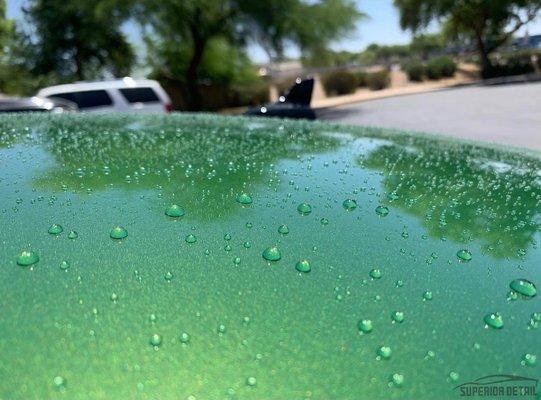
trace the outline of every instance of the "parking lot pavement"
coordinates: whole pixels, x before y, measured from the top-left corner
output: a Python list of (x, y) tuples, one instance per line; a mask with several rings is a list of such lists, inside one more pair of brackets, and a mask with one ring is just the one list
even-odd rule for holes
[(349, 124), (375, 126), (439, 134), (472, 140), (490, 142), (541, 151), (541, 82), (494, 86), (475, 86), (443, 90), (429, 93), (401, 96), (364, 102), (352, 105), (318, 110), (318, 118)]

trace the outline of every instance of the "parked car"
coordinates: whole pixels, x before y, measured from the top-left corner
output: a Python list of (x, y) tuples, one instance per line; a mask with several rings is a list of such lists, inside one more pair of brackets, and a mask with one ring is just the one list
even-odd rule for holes
[(51, 99), (34, 96), (36, 97), (22, 98), (4, 98), (0, 99), (0, 112), (53, 112), (57, 113), (78, 111), (77, 105), (70, 101), (62, 99)]
[(57, 99), (64, 99), (76, 103), (80, 111), (91, 112), (111, 111), (120, 112), (130, 112), (134, 111), (151, 113), (170, 112), (172, 108), (171, 101), (169, 97), (157, 81), (151, 80), (138, 80), (127, 77), (119, 80), (88, 82), (79, 82), (43, 88), (38, 92), (38, 96)]
[(252, 108), (246, 111), (245, 115), (250, 116), (263, 116), (313, 120), (317, 117), (314, 111), (310, 106), (314, 83), (313, 78), (303, 80), (297, 78), (296, 83), (291, 87), (286, 95), (280, 97), (278, 102), (267, 104)]

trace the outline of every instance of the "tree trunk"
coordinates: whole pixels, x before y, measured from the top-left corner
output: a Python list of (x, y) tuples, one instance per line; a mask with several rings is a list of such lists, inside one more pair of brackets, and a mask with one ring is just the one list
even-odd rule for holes
[(190, 111), (200, 111), (202, 108), (202, 99), (199, 91), (198, 78), (198, 72), (206, 45), (206, 42), (202, 40), (194, 40), (193, 45), (193, 51), (188, 68), (187, 68), (185, 77), (188, 91), (188, 107)]
[(83, 63), (79, 49), (77, 49), (75, 55), (74, 54), (74, 59), (76, 67), (76, 74), (77, 78), (79, 81), (83, 81), (85, 79)]
[(482, 33), (476, 31), (476, 44), (478, 55), (480, 59), (482, 78), (486, 78), (490, 77), (493, 71), (493, 66), (491, 61), (489, 57), (490, 52), (485, 43)]

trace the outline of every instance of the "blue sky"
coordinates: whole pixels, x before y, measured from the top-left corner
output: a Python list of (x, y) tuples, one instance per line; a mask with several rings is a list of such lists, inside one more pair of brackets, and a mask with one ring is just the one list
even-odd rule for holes
[[(400, 29), (397, 10), (392, 6), (393, 0), (356, 0), (357, 5), (360, 10), (370, 17), (363, 20), (358, 23), (356, 31), (339, 42), (333, 44), (333, 48), (337, 50), (361, 51), (369, 44), (375, 42), (381, 44), (403, 44), (408, 42), (412, 36), (408, 33), (404, 32)], [(7, 0), (7, 14), (8, 18), (21, 18), (20, 6), (25, 0)], [(257, 62), (261, 62), (266, 61), (266, 54), (257, 46), (251, 45), (248, 50), (250, 57)], [(135, 24), (126, 24), (125, 31), (131, 41), (140, 44), (140, 40)], [(541, 34), (541, 17), (527, 27), (530, 34)], [(288, 55), (295, 57), (297, 53), (293, 47), (288, 51)], [(519, 33), (524, 34), (525, 28)]]

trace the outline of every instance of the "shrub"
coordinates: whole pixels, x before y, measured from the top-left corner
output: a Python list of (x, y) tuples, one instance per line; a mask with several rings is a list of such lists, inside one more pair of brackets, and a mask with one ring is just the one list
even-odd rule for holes
[(367, 85), (370, 90), (382, 90), (390, 85), (390, 73), (387, 69), (367, 74)]
[(325, 91), (328, 96), (349, 94), (355, 92), (357, 85), (357, 79), (356, 75), (350, 72), (346, 71), (333, 71), (335, 72), (330, 72), (324, 75), (322, 79), (323, 86)]
[(265, 103), (269, 101), (269, 92), (270, 92), (268, 84), (263, 82), (260, 82), (247, 85), (236, 85), (231, 88), (231, 95), (227, 106), (231, 107), (238, 106), (244, 106), (248, 105), (253, 106), (259, 104)]
[(421, 62), (417, 61), (412, 61), (402, 66), (402, 68), (406, 73), (410, 81), (418, 82), (422, 81), (425, 74), (425, 68), (423, 64)]
[(363, 71), (360, 71), (355, 73), (357, 81), (357, 87), (366, 87), (367, 85), (367, 73)]
[(451, 57), (445, 56), (439, 56), (441, 57), (436, 57), (429, 60), (426, 66), (426, 73), (428, 78), (433, 80), (438, 79), (445, 77), (451, 77), (455, 75), (456, 69), (456, 64)]
[(515, 53), (504, 56), (499, 62), (493, 65), (490, 69), (483, 71), (482, 76), (484, 79), (517, 75), (534, 73), (535, 69), (532, 59), (532, 54), (529, 52), (523, 52), (521, 53)]

